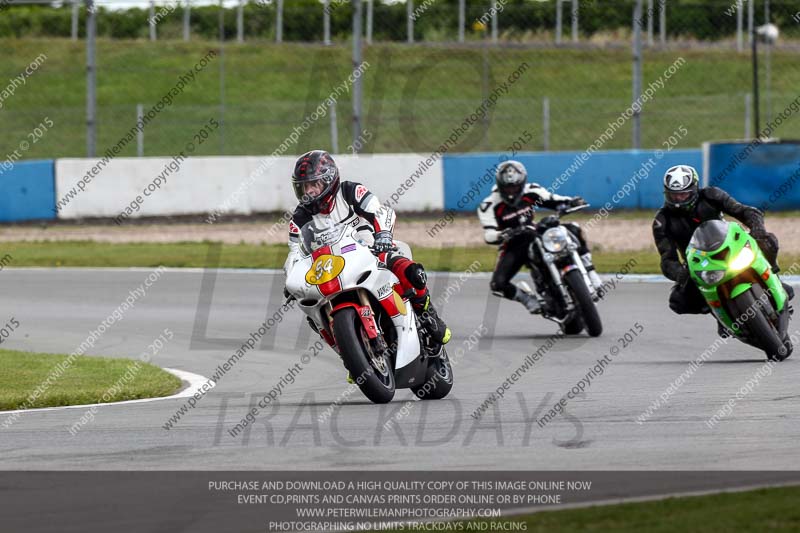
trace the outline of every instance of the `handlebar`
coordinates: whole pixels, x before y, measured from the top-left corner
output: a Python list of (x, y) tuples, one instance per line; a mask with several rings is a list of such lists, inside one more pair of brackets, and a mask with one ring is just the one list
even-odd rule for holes
[(561, 214), (568, 214), (582, 210), (591, 206), (587, 203), (581, 205), (570, 207), (566, 204), (563, 203), (564, 207), (560, 207), (556, 210)]

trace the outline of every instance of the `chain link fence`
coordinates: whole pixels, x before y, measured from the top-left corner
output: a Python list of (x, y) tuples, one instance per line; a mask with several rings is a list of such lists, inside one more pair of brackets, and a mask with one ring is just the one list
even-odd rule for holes
[[(751, 31), (769, 21), (779, 28), (780, 36), (775, 44), (758, 43), (761, 126), (796, 102), (800, 91), (800, 1), (643, 0), (637, 17), (634, 0), (531, 1), (416, 0), (412, 2), (362, 1), (363, 74), (353, 81), (354, 2), (306, 0), (247, 2), (173, 2), (101, 1), (92, 7), (96, 26), (96, 117), (87, 117), (87, 102), (92, 99), (87, 73), (87, 4), (0, 0), (0, 40), (6, 59), (0, 67), (0, 143), (11, 148), (46, 118), (54, 125), (32, 143), (25, 158), (86, 156), (88, 121), (96, 126), (96, 154), (116, 146), (120, 156), (176, 155), (213, 119), (221, 125), (198, 142), (193, 155), (262, 155), (283, 146), (288, 156), (317, 146), (338, 152), (432, 152), (451, 139), (447, 151), (582, 150), (602, 137), (602, 149), (655, 148), (680, 125), (689, 129), (682, 146), (695, 147), (705, 140), (754, 137)], [(641, 84), (638, 110), (633, 106), (635, 30), (641, 30)], [(792, 110), (772, 135), (785, 138), (800, 138), (800, 121)], [(129, 133), (161, 101), (162, 106), (133, 137)], [(172, 95), (182, 75), (191, 79)], [(35, 70), (15, 83), (43, 55)], [(202, 57), (208, 64), (195, 70)]]

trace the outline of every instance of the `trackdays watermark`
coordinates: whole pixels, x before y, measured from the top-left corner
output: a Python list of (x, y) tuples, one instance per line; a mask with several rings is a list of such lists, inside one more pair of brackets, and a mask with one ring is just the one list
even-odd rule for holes
[(10, 79), (8, 84), (0, 91), (0, 110), (4, 107), (6, 101), (14, 95), (18, 87), (26, 85), (28, 78), (34, 74), (47, 59), (46, 54), (39, 54), (23, 71), (22, 73)]
[(322, 423), (329, 419), (343, 403), (347, 399), (358, 390), (359, 386), (363, 384), (366, 377), (374, 374), (372, 367), (370, 367), (353, 380), (354, 382), (348, 385), (348, 387), (340, 393), (334, 401), (330, 403), (324, 412), (317, 416), (317, 422)]
[[(509, 410), (501, 412), (496, 406), (477, 421), (466, 415), (474, 408), (468, 401), (454, 397), (441, 401), (414, 402), (414, 408), (399, 423), (385, 424), (404, 408), (405, 402), (393, 402), (372, 406), (358, 415), (355, 428), (351, 425), (352, 406), (343, 405), (321, 412), (320, 407), (329, 396), (310, 389), (301, 397), (286, 403), (272, 402), (262, 411), (254, 424), (249, 425), (232, 441), (225, 433), (231, 422), (228, 412), (232, 400), (238, 398), (254, 406), (267, 392), (221, 392), (215, 395), (219, 401), (217, 425), (212, 445), (264, 446), (296, 449), (329, 446), (340, 448), (369, 448), (377, 446), (430, 447), (451, 450), (455, 447), (486, 446), (487, 439), (491, 447), (520, 446), (538, 446), (545, 437), (534, 431), (536, 421), (553, 397), (552, 391), (528, 395), (519, 391), (504, 400)], [(569, 440), (553, 441), (559, 446), (569, 446), (580, 440), (583, 429), (581, 422), (564, 410), (563, 421), (555, 426), (560, 434), (572, 428)], [(467, 350), (459, 347), (452, 356), (451, 363), (458, 360), (460, 350)], [(353, 393), (359, 389), (352, 384)]]

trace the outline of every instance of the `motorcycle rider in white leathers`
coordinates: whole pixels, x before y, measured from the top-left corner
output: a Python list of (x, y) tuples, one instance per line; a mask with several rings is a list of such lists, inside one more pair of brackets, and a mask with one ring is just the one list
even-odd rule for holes
[[(570, 197), (554, 194), (537, 184), (527, 182), (527, 171), (522, 163), (511, 159), (500, 164), (496, 171), (496, 184), (491, 194), (482, 201), (477, 211), (483, 229), (486, 244), (499, 245), (499, 255), (490, 285), (493, 294), (522, 303), (530, 313), (541, 313), (541, 305), (538, 298), (525, 287), (515, 285), (511, 281), (520, 269), (529, 262), (528, 249), (533, 240), (533, 234), (530, 229), (534, 222), (536, 207), (542, 207), (554, 209), (562, 203), (573, 207), (587, 204), (580, 196)], [(579, 252), (594, 286), (600, 287), (602, 282), (594, 268), (590, 252), (580, 227), (575, 223), (563, 223), (564, 227), (578, 238), (580, 245)]]
[(364, 186), (358, 183), (340, 180), (338, 168), (330, 154), (321, 150), (313, 150), (301, 156), (295, 164), (292, 181), (295, 194), (299, 201), (289, 224), (289, 253), (284, 266), (286, 274), (301, 257), (301, 245), (300, 230), (308, 221), (315, 220), (318, 226), (346, 224), (352, 226), (360, 239), (370, 246), (373, 252), (397, 277), (403, 295), (407, 296), (422, 326), (432, 340), (439, 344), (445, 344), (450, 340), (451, 332), (439, 316), (431, 301), (427, 285), (427, 276), (422, 265), (410, 259), (410, 249), (407, 244), (393, 240), (393, 232), (396, 217), (395, 212), (387, 206), (381, 205), (377, 197)]

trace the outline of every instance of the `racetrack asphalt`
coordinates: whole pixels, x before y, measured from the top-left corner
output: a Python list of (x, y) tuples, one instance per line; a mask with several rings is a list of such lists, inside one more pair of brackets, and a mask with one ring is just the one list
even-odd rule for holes
[[(715, 323), (709, 316), (676, 316), (667, 309), (667, 283), (621, 283), (599, 304), (606, 331), (597, 339), (580, 336), (559, 339), (477, 419), (471, 415), (533, 353), (558, 331), (555, 324), (524, 313), (520, 305), (490, 296), (485, 275), (460, 281), (458, 274), (435, 274), (430, 284), (437, 299), (451, 286), (449, 301), (439, 307), (454, 333), (449, 349), (454, 362), (455, 385), (449, 397), (441, 401), (417, 402), (409, 390), (399, 390), (390, 405), (372, 405), (358, 391), (343, 398), (342, 405), (325, 413), (347, 388), (343, 366), (329, 347), (303, 364), (301, 357), (315, 340), (298, 310), (292, 310), (168, 431), (164, 425), (186, 400), (166, 400), (134, 405), (105, 406), (73, 436), (68, 430), (83, 415), (80, 409), (27, 412), (6, 429), (0, 412), (0, 470), (328, 470), (795, 470), (800, 456), (799, 355), (768, 368), (762, 353), (735, 340), (722, 345), (642, 424), (636, 420), (717, 339)], [(283, 275), (275, 272), (224, 271), (169, 270), (87, 351), (91, 356), (138, 357), (167, 327), (176, 335), (151, 362), (211, 377), (261, 323), (282, 305)], [(15, 317), (21, 325), (3, 344), (3, 348), (69, 354), (148, 276), (149, 269), (8, 269), (1, 273), (4, 288), (0, 321)], [(615, 347), (618, 351), (580, 397), (567, 400), (566, 412), (543, 425), (536, 422)], [(228, 432), (283, 378), (279, 399), (261, 410), (256, 421), (234, 437)], [(710, 428), (706, 422), (732, 398), (736, 401), (730, 413)], [(289, 367), (301, 364), (292, 384), (285, 378)], [(735, 395), (750, 380), (752, 391), (736, 399)]]

